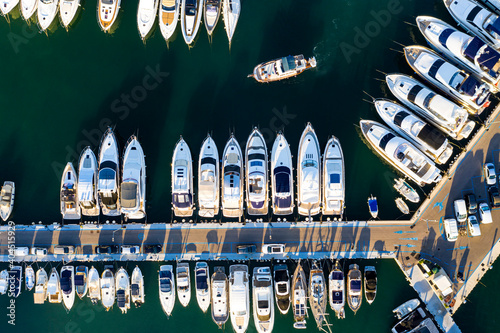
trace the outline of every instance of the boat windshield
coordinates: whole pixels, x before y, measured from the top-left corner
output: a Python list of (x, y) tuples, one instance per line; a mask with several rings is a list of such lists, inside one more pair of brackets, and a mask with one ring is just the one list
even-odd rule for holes
[(189, 16), (195, 16), (196, 14), (196, 0), (186, 0), (185, 3), (185, 14)]
[(352, 280), (350, 285), (350, 289), (355, 292), (360, 292), (361, 290), (361, 281), (359, 280)]

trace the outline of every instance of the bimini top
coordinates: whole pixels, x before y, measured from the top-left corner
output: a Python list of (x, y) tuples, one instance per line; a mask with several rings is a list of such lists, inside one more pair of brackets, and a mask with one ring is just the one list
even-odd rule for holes
[(295, 70), (296, 66), (295, 59), (293, 56), (289, 55), (290, 56), (284, 57), (281, 60), (282, 67), (284, 72), (286, 72), (290, 70)]

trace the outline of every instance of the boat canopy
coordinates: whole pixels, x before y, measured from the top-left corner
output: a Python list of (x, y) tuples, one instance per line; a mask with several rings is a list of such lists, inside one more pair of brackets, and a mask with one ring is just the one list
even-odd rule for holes
[(486, 28), (486, 29), (491, 31), (495, 33), (496, 34), (500, 34), (500, 18), (497, 17), (493, 23), (489, 24)]
[(72, 293), (71, 292), (72, 288), (71, 286), (71, 282), (70, 277), (71, 279), (71, 272), (68, 270), (66, 270), (62, 272), (60, 282), (61, 290), (66, 294)]
[(368, 202), (369, 208), (371, 212), (375, 212), (378, 211), (378, 207), (377, 200), (375, 199), (370, 199)]
[(75, 275), (75, 286), (83, 286), (84, 284), (84, 276), (80, 274), (76, 274), (78, 275)]
[[(115, 169), (107, 167), (108, 168), (101, 169), (99, 172), (99, 179), (98, 186), (99, 190), (114, 190), (116, 186), (116, 173)], [(116, 164), (111, 162), (108, 163), (111, 163), (116, 166)], [(109, 162), (104, 162), (107, 163)]]
[(131, 182), (123, 182), (121, 186), (121, 204), (123, 208), (133, 208), (137, 206), (137, 190), (138, 186), (137, 183), (133, 182), (129, 181)]
[(295, 59), (293, 56), (286, 56), (288, 57), (283, 57), (281, 60), (284, 72), (290, 71), (291, 70), (295, 70), (296, 66)]

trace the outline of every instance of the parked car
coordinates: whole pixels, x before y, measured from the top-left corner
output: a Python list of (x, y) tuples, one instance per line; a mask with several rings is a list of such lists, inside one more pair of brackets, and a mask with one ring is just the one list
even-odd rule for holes
[(465, 195), (465, 199), (467, 207), (468, 213), (469, 215), (473, 215), (477, 213), (477, 203), (476, 198), (474, 194), (470, 193), (470, 194)]
[(95, 247), (95, 253), (98, 254), (117, 254), (119, 253), (119, 249), (118, 245), (101, 245)]
[(492, 207), (499, 207), (500, 205), (500, 195), (497, 187), (495, 186), (493, 186), (488, 189), (488, 191), (490, 202)]
[(479, 205), (479, 214), (481, 221), (482, 224), (488, 224), (493, 222), (492, 220), (491, 211), (487, 203), (483, 202), (482, 201)]
[(448, 241), (453, 242), (457, 240), (458, 236), (458, 231), (457, 222), (455, 218), (451, 218), (449, 219), (445, 219), (444, 222), (444, 228), (446, 237)]
[(122, 245), (121, 248), (121, 254), (139, 254), (140, 252), (140, 247), (136, 245)]
[(47, 255), (48, 252), (46, 248), (37, 247), (33, 247), (30, 252), (31, 254), (32, 255), (43, 256)]
[(265, 244), (267, 245), (263, 245), (262, 250), (263, 253), (268, 254), (281, 254), (285, 253), (285, 245), (281, 244)]
[(237, 248), (237, 253), (240, 254), (252, 254), (256, 252), (256, 245), (238, 245)]
[(24, 256), (29, 255), (29, 248), (27, 247), (16, 247), (14, 250), (14, 255), (17, 256)]
[(465, 200), (461, 199), (454, 201), (454, 208), (455, 216), (459, 224), (460, 223), (465, 223), (467, 219), (467, 212)]
[(54, 254), (74, 254), (75, 250), (74, 246), (71, 246), (59, 245), (54, 247)]
[(153, 244), (151, 245), (144, 245), (144, 253), (149, 254), (154, 254), (161, 253), (162, 251), (162, 245), (158, 244)]
[(495, 168), (493, 164), (494, 163), (486, 163), (485, 165), (484, 163), (483, 171), (485, 179), (487, 185), (495, 185), (496, 183), (496, 175)]
[(481, 233), (479, 223), (475, 215), (470, 215), (468, 218), (468, 225), (469, 235), (474, 237), (477, 236), (481, 236)]

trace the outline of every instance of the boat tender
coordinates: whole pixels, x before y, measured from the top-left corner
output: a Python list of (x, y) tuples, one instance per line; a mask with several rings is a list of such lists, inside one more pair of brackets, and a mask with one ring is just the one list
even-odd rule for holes
[(332, 136), (327, 143), (323, 156), (323, 174), (322, 179), (323, 183), (322, 208), (323, 215), (338, 215), (342, 217), (344, 211), (345, 201), (345, 172), (343, 152), (339, 140), (334, 136)]
[(229, 269), (230, 272), (229, 277), (229, 305), (232, 327), (236, 333), (243, 333), (247, 330), (249, 322), (250, 308), (249, 283), (248, 265), (231, 265)]
[(410, 212), (409, 208), (402, 198), (399, 197), (395, 199), (395, 201), (396, 205), (401, 212), (406, 215), (407, 214), (411, 213)]
[(220, 198), (219, 192), (220, 186), (220, 176), (219, 172), (220, 168), (219, 163), (219, 156), (216, 144), (209, 134), (203, 142), (200, 152), (198, 164), (198, 209), (199, 217), (212, 218), (219, 214)]
[(174, 214), (179, 217), (192, 217), (194, 209), (193, 192), (193, 180), (192, 159), (190, 149), (185, 141), (181, 136), (175, 147), (172, 159), (172, 203)]
[(399, 179), (395, 179), (395, 183), (393, 186), (397, 191), (399, 193), (405, 197), (405, 198), (411, 202), (416, 203), (420, 202), (420, 198), (417, 192), (406, 182), (402, 179), (400, 177)]
[(240, 218), (243, 214), (243, 176), (244, 172), (243, 165), (243, 156), (239, 145), (235, 137), (231, 134), (222, 154), (222, 182), (221, 186), (222, 190), (222, 211), (224, 217)]
[(70, 220), (78, 220), (81, 218), (81, 214), (79, 202), (78, 197), (78, 182), (76, 172), (71, 162), (68, 162), (63, 172), (61, 181), (60, 202), (60, 208), (63, 219)]
[(11, 215), (13, 210), (14, 205), (15, 193), (15, 183), (11, 181), (5, 181), (1, 189), (0, 196), (0, 216), (3, 221), (7, 221)]
[(246, 189), (246, 195), (247, 211), (249, 215), (267, 215), (268, 211), (268, 160), (267, 147), (264, 138), (258, 128), (254, 128), (247, 141), (245, 152)]
[(372, 218), (377, 218), (378, 214), (378, 205), (377, 198), (372, 195), (370, 195), (367, 202), (370, 214), (371, 214)]
[(296, 76), (308, 69), (316, 67), (316, 60), (314, 56), (306, 60), (303, 55), (290, 56), (292, 55), (280, 58), (256, 65), (252, 74), (248, 75), (248, 77), (252, 77), (259, 82), (269, 82), (278, 81)]
[(297, 180), (297, 189), (298, 211), (299, 214), (305, 216), (313, 216), (320, 213), (321, 193), (321, 183), (320, 146), (317, 137), (311, 124), (309, 122), (302, 134), (299, 145), (298, 153)]

